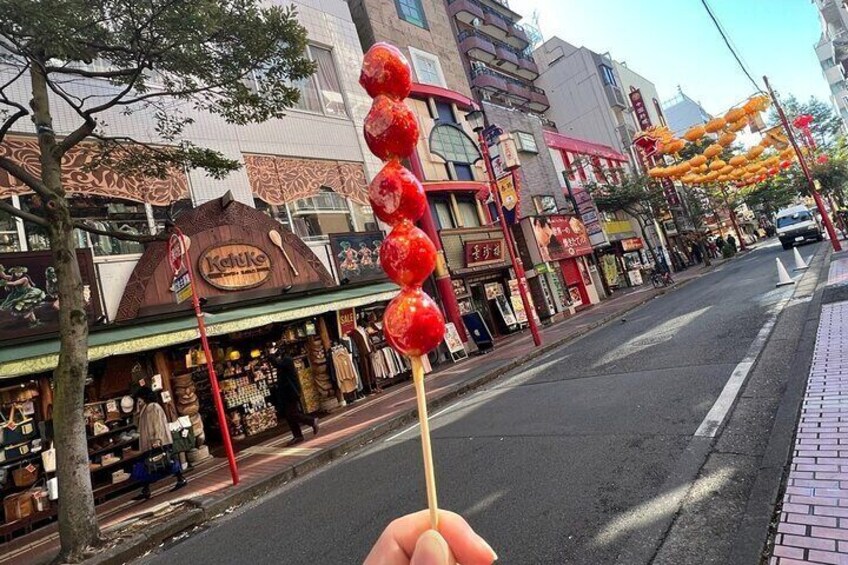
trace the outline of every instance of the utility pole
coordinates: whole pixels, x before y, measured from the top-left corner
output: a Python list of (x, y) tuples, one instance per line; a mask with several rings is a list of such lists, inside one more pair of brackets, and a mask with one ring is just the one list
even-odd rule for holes
[(809, 190), (815, 201), (818, 211), (821, 216), (832, 245), (834, 252), (840, 252), (842, 248), (832, 222), (825, 207), (824, 202), (816, 187), (805, 158), (797, 142), (793, 131), (788, 121), (783, 109), (769, 83), (768, 79), (765, 75), (763, 79), (788, 138), (796, 154), (803, 172), (807, 180)]

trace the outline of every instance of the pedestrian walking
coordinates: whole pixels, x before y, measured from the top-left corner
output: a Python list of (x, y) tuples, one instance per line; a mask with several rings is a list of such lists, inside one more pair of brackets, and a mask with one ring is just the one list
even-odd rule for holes
[(718, 254), (720, 255), (725, 245), (725, 241), (722, 236), (723, 235), (720, 235), (716, 237), (715, 242), (715, 246), (716, 244)]
[(698, 264), (702, 263), (703, 258), (700, 246), (694, 241), (691, 245), (690, 251), (695, 263)]
[(728, 236), (727, 241), (727, 245), (728, 245), (732, 248), (734, 255), (737, 251), (737, 244), (736, 240), (732, 234)]
[(277, 372), (277, 384), (273, 400), (278, 412), (287, 422), (294, 438), (287, 443), (288, 446), (296, 445), (304, 441), (304, 436), (300, 424), (308, 425), (312, 428), (314, 435), (318, 435), (319, 427), (317, 418), (308, 416), (303, 413), (300, 406), (300, 386), (294, 361), (289, 355), (277, 350), (271, 358)]
[(142, 385), (135, 394), (136, 400), (143, 402), (137, 417), (137, 428), (139, 435), (139, 449), (144, 455), (140, 461), (136, 463), (133, 469), (134, 478), (143, 483), (141, 493), (133, 499), (138, 500), (148, 500), (151, 496), (150, 485), (157, 480), (171, 474), (176, 476), (177, 481), (172, 491), (185, 487), (188, 483), (183, 474), (179, 463), (174, 457), (172, 450), (173, 441), (167, 416), (158, 399), (157, 394), (149, 387)]

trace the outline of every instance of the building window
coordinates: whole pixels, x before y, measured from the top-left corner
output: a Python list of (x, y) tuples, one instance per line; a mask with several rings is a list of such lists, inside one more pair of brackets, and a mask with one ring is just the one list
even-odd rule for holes
[(520, 151), (532, 153), (538, 153), (538, 149), (535, 138), (531, 133), (523, 132), (514, 132), (516, 142), (518, 150)]
[(18, 220), (10, 214), (4, 211), (0, 211), (0, 252), (4, 253), (20, 251), (21, 249), (18, 230)]
[(480, 219), (477, 210), (477, 205), (473, 196), (456, 196), (455, 198), (461, 221), (463, 227), (480, 227)]
[(400, 18), (405, 21), (412, 24), (425, 29), (428, 29), (426, 17), (423, 8), (421, 0), (395, 0), (396, 7)]
[(288, 209), (291, 216), (294, 233), (304, 240), (324, 239), (328, 234), (349, 232), (353, 230), (352, 216), (346, 199), (329, 188), (324, 187), (315, 195), (297, 200), (288, 204)]
[(417, 49), (413, 47), (409, 47), (410, 54), (415, 74), (419, 83), (428, 84), (444, 87), (446, 87), (446, 83), (438, 57), (430, 53)]
[(613, 70), (610, 66), (602, 64), (603, 65), (599, 65), (599, 70), (600, 70), (603, 82), (606, 85), (613, 86), (617, 86), (615, 75)]
[(536, 213), (545, 215), (557, 213), (557, 204), (554, 196), (546, 195), (534, 196), (533, 199), (536, 210)]
[(436, 221), (439, 229), (450, 229), (456, 227), (456, 223), (451, 212), (450, 204), (447, 199), (441, 198), (433, 198), (430, 203), (432, 215)]
[[(308, 45), (306, 56), (316, 63), (317, 69), (313, 75), (297, 81), (293, 81), (289, 84), (300, 91), (299, 101), (293, 106), (294, 109), (323, 114), (329, 116), (344, 118), (348, 117), (342, 92), (341, 84), (336, 71), (331, 50), (313, 45)], [(261, 93), (262, 89), (262, 72), (254, 71), (253, 77), (256, 90)]]
[(480, 159), (479, 151), (468, 135), (457, 126), (452, 124), (437, 124), (431, 131), (429, 142), (430, 151), (448, 162), (461, 167), (470, 167)]

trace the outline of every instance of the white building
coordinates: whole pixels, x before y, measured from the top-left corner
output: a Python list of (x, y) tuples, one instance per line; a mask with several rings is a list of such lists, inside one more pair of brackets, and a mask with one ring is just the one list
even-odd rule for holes
[(713, 117), (697, 102), (688, 96), (678, 86), (678, 94), (670, 100), (665, 101), (662, 105), (663, 111), (669, 128), (678, 137), (691, 127), (708, 122)]
[(848, 57), (848, 10), (842, 2), (837, 0), (812, 0), (819, 10), (822, 35), (819, 41), (814, 47), (823, 72), (831, 91), (831, 100), (843, 121), (843, 124), (848, 125), (848, 84), (846, 80)]
[(546, 115), (556, 123), (558, 131), (564, 135), (590, 141), (611, 147), (624, 154), (631, 155), (632, 140), (645, 124), (645, 119), (639, 120), (634, 110), (630, 94), (638, 89), (651, 125), (663, 124), (662, 112), (655, 86), (648, 80), (629, 68), (626, 64), (613, 60), (609, 54), (600, 54), (583, 47), (577, 47), (557, 37), (553, 37), (534, 50), (534, 56), (541, 73), (536, 83), (547, 92), (551, 105)]

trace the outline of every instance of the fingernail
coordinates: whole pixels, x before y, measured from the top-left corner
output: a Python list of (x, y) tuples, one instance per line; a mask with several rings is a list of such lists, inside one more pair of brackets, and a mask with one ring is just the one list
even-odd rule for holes
[(480, 542), (483, 547), (489, 552), (490, 556), (491, 562), (497, 561), (498, 557), (497, 553), (494, 550), (483, 538), (478, 536)]
[(419, 539), (416, 546), (412, 561), (416, 565), (448, 565), (450, 560), (450, 554), (446, 543), (443, 539), (437, 532), (431, 530), (424, 533)]

